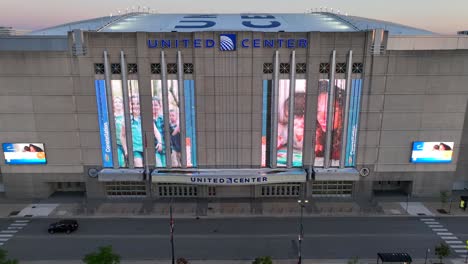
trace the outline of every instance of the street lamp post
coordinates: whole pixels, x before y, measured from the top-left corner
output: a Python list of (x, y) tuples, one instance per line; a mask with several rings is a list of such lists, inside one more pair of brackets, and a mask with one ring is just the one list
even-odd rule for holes
[(428, 254), (430, 252), (430, 248), (427, 248), (425, 256), (425, 260), (424, 264), (428, 263), (427, 262)]
[(174, 232), (174, 221), (172, 211), (172, 200), (171, 198), (170, 209), (169, 207), (170, 213), (170, 236), (171, 248), (172, 264), (175, 264), (174, 244), (174, 236), (173, 238)]
[(308, 202), (308, 200), (298, 200), (298, 204), (299, 204), (301, 208), (300, 213), (300, 224), (299, 228), (298, 245), (298, 264), (302, 264), (302, 248), (303, 232), (303, 210), (305, 206)]

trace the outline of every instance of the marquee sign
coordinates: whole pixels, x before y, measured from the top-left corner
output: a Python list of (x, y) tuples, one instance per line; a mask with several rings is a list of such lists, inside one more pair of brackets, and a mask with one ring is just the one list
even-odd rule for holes
[(232, 170), (212, 170), (190, 171), (159, 171), (155, 170), (152, 174), (152, 182), (203, 185), (252, 185), (277, 183), (294, 182), (306, 182), (306, 174), (304, 170), (300, 169), (289, 169), (278, 171), (267, 171), (262, 169), (258, 170), (243, 170), (241, 169), (236, 171)]
[[(220, 34), (220, 40), (217, 41), (213, 39), (148, 39), (147, 44), (148, 48), (213, 48), (217, 47), (222, 51), (231, 51), (236, 50), (237, 43), (235, 34)], [(298, 39), (293, 38), (285, 39), (281, 38), (273, 39), (245, 38), (240, 40), (240, 44), (239, 47), (244, 48), (286, 48), (290, 49), (299, 48), (308, 48), (308, 43), (307, 39), (300, 38)]]

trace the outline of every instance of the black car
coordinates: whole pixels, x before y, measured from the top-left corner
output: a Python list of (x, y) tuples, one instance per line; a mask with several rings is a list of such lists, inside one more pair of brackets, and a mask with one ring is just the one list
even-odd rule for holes
[(78, 225), (79, 226), (76, 220), (60, 220), (59, 222), (53, 223), (49, 225), (48, 232), (51, 234), (58, 232), (64, 232), (68, 234), (78, 229)]

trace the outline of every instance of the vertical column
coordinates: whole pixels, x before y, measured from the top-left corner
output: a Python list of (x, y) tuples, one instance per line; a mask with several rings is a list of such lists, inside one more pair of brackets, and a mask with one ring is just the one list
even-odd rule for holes
[(336, 50), (333, 50), (331, 60), (330, 74), (330, 78), (328, 94), (328, 100), (327, 119), (326, 142), (325, 146), (324, 161), (324, 168), (330, 168), (330, 157), (332, 141), (333, 122), (334, 114), (334, 110), (335, 94), (334, 96), (335, 88), (335, 81), (336, 59)]
[(296, 83), (295, 79), (296, 79), (295, 73), (296, 69), (295, 56), (295, 50), (293, 50), (291, 56), (290, 79), (289, 99), (288, 112), (288, 128), (287, 151), (287, 168), (291, 168), (293, 163), (293, 156), (294, 134), (294, 120), (295, 106), (294, 108), (295, 100), (295, 87)]
[(275, 51), (274, 66), (273, 85), (271, 93), (272, 106), (271, 117), (271, 127), (270, 148), (270, 168), (277, 168), (277, 148), (278, 126), (278, 98), (279, 76), (279, 51), (277, 50)]
[(177, 52), (178, 75), (178, 82), (179, 104), (179, 121), (181, 144), (181, 167), (186, 169), (187, 165), (186, 140), (186, 132), (185, 115), (186, 117), (185, 108), (185, 101), (184, 86), (183, 69), (183, 65), (182, 60), (181, 51)]
[(167, 81), (167, 66), (165, 60), (165, 55), (164, 51), (161, 51), (161, 73), (162, 85), (161, 83), (162, 91), (162, 98), (164, 118), (164, 142), (166, 142), (165, 146), (166, 164), (167, 169), (172, 167), (171, 152), (170, 136), (169, 119), (168, 86)]
[(125, 126), (126, 142), (127, 152), (128, 168), (134, 168), (133, 145), (131, 124), (130, 117), (129, 96), (128, 89), (127, 70), (124, 52), (121, 50), (121, 64), (122, 86), (122, 90), (124, 106)]
[(351, 88), (351, 84), (352, 62), (352, 50), (350, 50), (348, 55), (347, 70), (346, 87), (344, 113), (344, 120), (343, 127), (342, 140), (340, 158), (340, 168), (344, 168), (345, 166), (345, 160), (346, 152), (347, 140), (348, 136), (347, 134), (349, 122), (348, 121), (349, 117)]
[(104, 61), (104, 65), (105, 77), (107, 97), (107, 101), (109, 112), (108, 110), (110, 116), (109, 120), (111, 140), (113, 159), (113, 168), (115, 169), (119, 168), (118, 156), (117, 149), (117, 144), (115, 136), (115, 122), (113, 114), (114, 113), (113, 106), (112, 93), (110, 77), (110, 66), (108, 58), (108, 54), (107, 51), (103, 51)]

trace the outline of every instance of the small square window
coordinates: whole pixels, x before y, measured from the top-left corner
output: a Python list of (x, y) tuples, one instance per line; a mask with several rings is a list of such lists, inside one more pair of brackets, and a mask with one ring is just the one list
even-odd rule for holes
[(346, 63), (338, 63), (336, 64), (336, 68), (335, 72), (338, 73), (346, 73)]
[(170, 74), (177, 74), (177, 64), (173, 63), (168, 63), (167, 66), (167, 73)]
[(306, 63), (297, 63), (296, 66), (296, 73), (298, 74), (302, 74), (306, 73), (307, 69), (307, 67)]
[(184, 63), (184, 74), (193, 74), (194, 70), (194, 67), (192, 63)]
[(94, 67), (95, 74), (104, 74), (105, 72), (104, 64), (102, 63), (96, 63), (95, 62)]
[(150, 65), (151, 71), (151, 73), (154, 74), (161, 74), (161, 64), (159, 63), (153, 63)]
[(121, 65), (118, 63), (114, 63), (112, 64), (111, 65), (111, 73), (114, 74), (121, 74)]
[(363, 63), (353, 63), (352, 68), (352, 73), (362, 73), (363, 71)]
[(285, 74), (291, 73), (290, 72), (290, 64), (288, 63), (280, 63), (280, 73)]
[(272, 74), (274, 70), (273, 68), (273, 64), (271, 63), (264, 63), (263, 66), (263, 73), (266, 74)]
[(328, 74), (330, 71), (330, 67), (329, 63), (320, 63), (319, 72), (320, 73)]
[(127, 64), (127, 73), (130, 74), (136, 74), (138, 72), (138, 68), (136, 63), (131, 63)]

